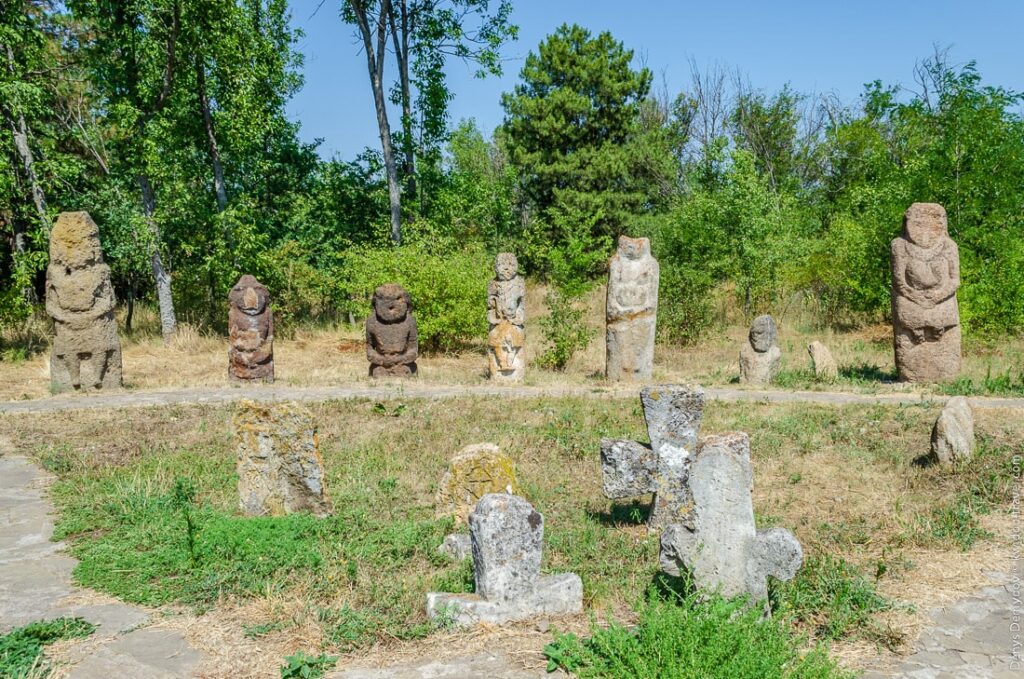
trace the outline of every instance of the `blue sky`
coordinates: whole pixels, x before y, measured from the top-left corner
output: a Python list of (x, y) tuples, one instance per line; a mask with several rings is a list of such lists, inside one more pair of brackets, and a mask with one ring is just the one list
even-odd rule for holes
[[(505, 48), (505, 73), (501, 78), (475, 79), (472, 68), (454, 60), (449, 66), (449, 83), (456, 96), (451, 106), (452, 119), (473, 118), (488, 132), (501, 122), (500, 94), (513, 88), (525, 56), (561, 23), (577, 23), (593, 31), (609, 30), (655, 73), (655, 86), (665, 82), (673, 95), (688, 86), (690, 57), (702, 66), (718, 63), (743, 73), (755, 87), (774, 91), (788, 82), (799, 92), (835, 93), (845, 102), (855, 102), (865, 83), (879, 78), (885, 83), (911, 85), (914, 62), (932, 54), (934, 45), (951, 47), (950, 58), (955, 64), (975, 60), (987, 83), (1024, 91), (1024, 0), (927, 1), (831, 0), (632, 0), (514, 0), (513, 21), (520, 26), (519, 40)], [(329, 0), (313, 15), (321, 0), (292, 0), (293, 25), (306, 32), (298, 47), (305, 56), (305, 87), (288, 106), (289, 117), (300, 122), (303, 140), (322, 138), (321, 156), (350, 159), (367, 146), (378, 147), (379, 141), (365, 61), (352, 27), (339, 20), (337, 0)], [(394, 78), (394, 67), (385, 76)]]

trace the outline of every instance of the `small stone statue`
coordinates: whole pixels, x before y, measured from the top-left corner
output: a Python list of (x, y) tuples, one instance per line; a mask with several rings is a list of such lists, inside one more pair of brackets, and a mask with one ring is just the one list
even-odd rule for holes
[(230, 309), (228, 318), (229, 334), (229, 378), (238, 381), (260, 380), (274, 382), (273, 342), (274, 338), (273, 318), (268, 289), (254, 277), (248, 274), (242, 276), (229, 294)]
[(956, 292), (960, 284), (959, 249), (948, 235), (947, 216), (943, 206), (932, 203), (913, 203), (905, 213), (902, 234), (891, 243), (892, 297), (895, 361), (900, 379), (906, 381), (941, 381), (955, 378), (959, 372), (961, 360), (961, 333)]
[(87, 212), (66, 212), (60, 214), (50, 234), (50, 256), (46, 276), (46, 311), (54, 319), (55, 333), (50, 362), (51, 382), (53, 391), (121, 388), (122, 382), (122, 355), (114, 312), (115, 300), (108, 266), (104, 263), (98, 228)]
[(399, 284), (386, 284), (377, 288), (373, 295), (373, 311), (366, 320), (367, 356), (370, 366), (369, 373), (371, 377), (408, 377), (417, 373), (418, 343), (416, 322), (411, 311), (411, 296)]
[(769, 384), (778, 371), (782, 352), (776, 344), (777, 334), (777, 326), (771, 315), (762, 315), (755, 319), (749, 331), (748, 344), (742, 347), (740, 358), (740, 379), (741, 383), (758, 384)]
[(660, 266), (652, 256), (648, 238), (619, 237), (617, 253), (610, 259), (606, 309), (606, 378), (613, 381), (652, 378)]
[(489, 283), (487, 296), (489, 330), (488, 339), (488, 353), (490, 377), (496, 381), (517, 382), (522, 381), (525, 367), (524, 345), (525, 335), (525, 282), (518, 272), (518, 261), (513, 253), (498, 253), (495, 265), (496, 277)]

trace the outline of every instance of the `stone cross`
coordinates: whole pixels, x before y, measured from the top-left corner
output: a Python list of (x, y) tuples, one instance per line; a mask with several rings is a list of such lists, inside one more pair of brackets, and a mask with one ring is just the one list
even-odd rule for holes
[(274, 382), (274, 365), (273, 348), (274, 332), (273, 317), (268, 289), (253, 276), (247, 274), (242, 276), (229, 293), (230, 308), (228, 318), (229, 344), (229, 380)]
[(651, 443), (647, 445), (636, 441), (601, 439), (601, 453), (604, 494), (610, 499), (622, 499), (650, 493), (655, 494), (648, 524), (653, 530), (677, 521), (685, 514), (691, 502), (686, 482), (689, 465), (698, 443), (698, 430), (703, 412), (705, 395), (701, 386), (677, 385), (648, 386), (641, 390), (641, 401)]
[(756, 530), (751, 496), (753, 479), (748, 436), (744, 433), (703, 436), (691, 463), (687, 483), (692, 505), (683, 520), (666, 527), (661, 536), (660, 562), (662, 569), (672, 575), (689, 574), (697, 588), (717, 592), (727, 597), (748, 594), (755, 602), (767, 599), (767, 575), (785, 580), (792, 579), (802, 562), (802, 547), (788, 530), (777, 528), (761, 531)]
[(427, 598), (427, 614), (430, 619), (440, 619), (456, 625), (465, 626), (481, 622), (497, 624), (547, 614), (574, 614), (582, 611), (582, 583), (577, 575), (570, 573), (541, 576), (540, 569), (543, 541), (543, 518), (528, 501), (518, 496), (505, 494), (488, 494), (480, 500), (469, 518), (471, 545), (474, 564), (475, 594), (428, 593)]
[(758, 384), (769, 384), (779, 370), (781, 351), (776, 343), (777, 337), (777, 327), (772, 315), (762, 315), (755, 319), (750, 329), (747, 344), (742, 347), (740, 355), (740, 379), (741, 383)]
[(331, 514), (332, 508), (326, 494), (324, 465), (319, 452), (316, 426), (308, 411), (294, 403), (267, 404), (244, 400), (237, 404), (233, 418), (240, 507), (245, 514), (251, 516), (273, 515), (277, 516), (306, 510), (317, 516)]
[(609, 262), (609, 274), (606, 304), (606, 378), (614, 381), (652, 378), (660, 268), (651, 254), (649, 239), (620, 236), (616, 253)]
[(892, 304), (895, 361), (900, 380), (908, 381), (941, 381), (955, 378), (959, 373), (961, 361), (961, 331), (956, 293), (960, 283), (960, 269), (958, 247), (949, 236), (945, 209), (939, 204), (914, 202), (905, 213), (902, 234), (891, 242)]
[(372, 298), (373, 309), (366, 322), (366, 342), (367, 358), (370, 364), (369, 373), (370, 377), (409, 377), (417, 373), (418, 343), (417, 326), (411, 310), (411, 298), (408, 292), (398, 284), (386, 284), (376, 288)]
[(50, 233), (49, 262), (46, 273), (46, 311), (53, 318), (55, 331), (50, 361), (51, 386), (54, 392), (71, 390), (116, 389), (122, 386), (122, 357), (116, 320), (114, 316), (115, 300), (109, 267), (104, 262), (98, 228), (87, 212), (64, 212), (59, 215)]
[(487, 299), (489, 330), (488, 339), (488, 354), (490, 379), (506, 382), (522, 382), (525, 368), (525, 281), (518, 273), (518, 261), (513, 253), (498, 253), (495, 265), (496, 277), (489, 283)]
[(464, 447), (451, 459), (439, 485), (436, 498), (437, 512), (439, 516), (453, 515), (457, 524), (465, 524), (472, 510), (483, 496), (493, 493), (518, 494), (514, 463), (508, 456), (501, 454), (499, 447), (492, 443), (480, 443)]

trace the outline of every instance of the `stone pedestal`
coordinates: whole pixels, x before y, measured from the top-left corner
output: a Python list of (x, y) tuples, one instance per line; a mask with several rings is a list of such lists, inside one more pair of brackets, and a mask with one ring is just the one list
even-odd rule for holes
[(253, 276), (243, 275), (229, 293), (230, 306), (228, 320), (229, 342), (229, 379), (244, 382), (253, 381), (274, 382), (274, 360), (273, 353), (274, 325), (268, 289)]
[(606, 377), (610, 380), (646, 380), (652, 377), (660, 269), (657, 262), (650, 254), (649, 239), (620, 236), (617, 253), (610, 259), (606, 306)]
[(115, 299), (108, 266), (104, 263), (98, 228), (87, 212), (66, 212), (60, 214), (50, 233), (49, 260), (46, 275), (46, 310), (54, 322), (55, 332), (50, 361), (51, 390), (55, 393), (72, 390), (79, 391), (120, 388), (122, 384), (122, 360), (117, 325), (114, 315)]
[(902, 234), (891, 243), (892, 301), (895, 363), (900, 379), (908, 382), (953, 380), (959, 374), (961, 359), (961, 332), (956, 292), (960, 284), (959, 252), (957, 246), (948, 235), (947, 216), (942, 205), (928, 203), (914, 203), (905, 214)]

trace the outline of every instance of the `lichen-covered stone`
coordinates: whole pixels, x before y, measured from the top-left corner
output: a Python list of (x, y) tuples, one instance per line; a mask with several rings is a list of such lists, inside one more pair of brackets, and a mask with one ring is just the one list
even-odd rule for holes
[(960, 268), (958, 247), (948, 234), (947, 215), (942, 205), (931, 203), (913, 203), (905, 213), (902, 234), (891, 242), (892, 306), (895, 362), (900, 379), (906, 381), (941, 381), (955, 378), (959, 373), (961, 361), (961, 332), (956, 292), (960, 284)]
[(974, 430), (973, 412), (967, 399), (961, 395), (948, 400), (935, 423), (931, 435), (931, 452), (939, 463), (950, 464), (956, 461), (968, 459), (972, 456), (976, 445)]
[(469, 522), (476, 592), (470, 595), (459, 594), (429, 593), (427, 597), (427, 615), (432, 619), (442, 618), (455, 625), (469, 625), (479, 622), (499, 623), (527, 618), (542, 614), (562, 614), (579, 613), (582, 609), (582, 584), (578, 576), (568, 573), (541, 577), (540, 570), (544, 524), (543, 518), (524, 498), (502, 493), (483, 496), (470, 516)]
[(604, 493), (609, 499), (622, 499), (648, 493), (654, 494), (648, 525), (654, 530), (679, 520), (690, 509), (691, 501), (686, 483), (689, 465), (698, 442), (698, 431), (703, 412), (705, 395), (701, 387), (694, 385), (656, 385), (641, 389), (641, 401), (651, 443), (649, 446), (635, 441), (602, 439), (601, 444), (602, 473)]
[(398, 284), (385, 284), (376, 289), (373, 296), (373, 311), (366, 320), (367, 358), (370, 364), (369, 373), (371, 377), (408, 377), (417, 373), (418, 339), (416, 322), (411, 310), (411, 296)]
[(445, 537), (438, 549), (440, 553), (456, 561), (460, 561), (472, 557), (472, 548), (470, 534), (454, 533), (446, 536)]
[(610, 259), (606, 306), (606, 378), (614, 381), (652, 378), (660, 268), (650, 252), (649, 239), (619, 236), (617, 253)]
[(488, 352), (489, 372), (491, 379), (503, 382), (522, 382), (525, 369), (525, 281), (518, 273), (518, 261), (513, 253), (498, 253), (495, 265), (496, 277), (489, 283), (487, 300), (489, 329), (488, 340)]
[(513, 461), (508, 457), (500, 453), (500, 449), (494, 443), (482, 443), (468, 446), (464, 448), (452, 458), (438, 488), (436, 503), (439, 515), (450, 515), (455, 517), (457, 523), (465, 523), (470, 513), (483, 496), (493, 493), (503, 493), (518, 494), (518, 489)]
[(233, 420), (240, 506), (245, 514), (251, 516), (277, 516), (303, 511), (322, 516), (331, 513), (331, 505), (326, 493), (324, 468), (318, 445), (317, 428), (309, 412), (296, 404), (284, 403), (267, 404), (244, 400), (236, 405)]
[(838, 378), (838, 366), (827, 346), (819, 341), (813, 341), (808, 346), (808, 352), (811, 358), (812, 364), (816, 379), (823, 381), (833, 381)]
[(776, 343), (777, 335), (777, 328), (774, 319), (769, 315), (762, 315), (755, 319), (750, 329), (747, 344), (742, 347), (740, 355), (740, 383), (755, 384), (770, 384), (779, 370), (781, 358), (781, 351)]
[(253, 276), (246, 274), (241, 277), (229, 294), (230, 308), (228, 318), (229, 344), (229, 378), (238, 381), (257, 381), (274, 382), (274, 365), (273, 348), (274, 332), (273, 317), (268, 289)]
[(122, 357), (116, 321), (114, 315), (115, 299), (108, 266), (104, 263), (98, 228), (87, 212), (66, 212), (60, 214), (50, 234), (49, 261), (46, 274), (46, 310), (54, 322), (55, 332), (50, 361), (51, 386), (54, 392), (73, 390), (116, 389), (122, 386)]
[(689, 574), (697, 588), (716, 591), (728, 597), (746, 594), (756, 601), (767, 599), (767, 576), (792, 579), (802, 561), (802, 550), (797, 540), (788, 531), (777, 529), (760, 532), (756, 530), (751, 496), (753, 481), (748, 436), (742, 432), (703, 437), (689, 470), (688, 485), (693, 507), (683, 520), (665, 528), (662, 534), (660, 560), (662, 569), (672, 575)]

